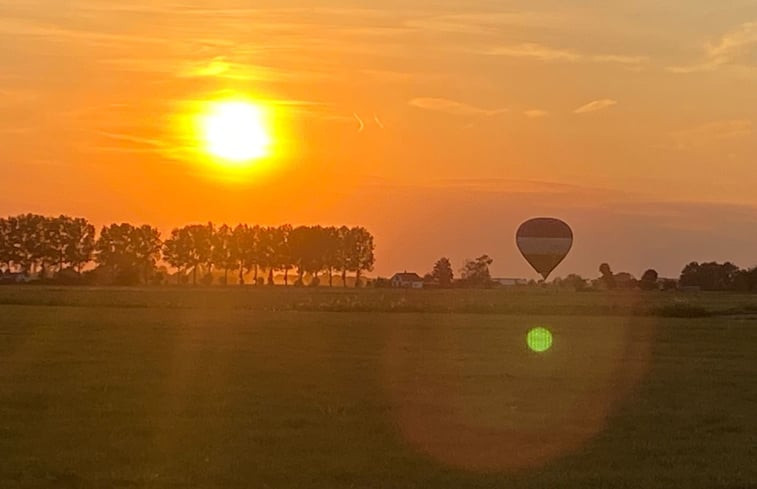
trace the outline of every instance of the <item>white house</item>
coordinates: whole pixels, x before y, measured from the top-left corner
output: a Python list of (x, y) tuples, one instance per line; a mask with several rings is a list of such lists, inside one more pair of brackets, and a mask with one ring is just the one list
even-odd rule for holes
[(391, 279), (392, 287), (399, 288), (405, 288), (422, 289), (424, 285), (423, 278), (416, 273), (403, 272), (395, 274)]
[(497, 284), (501, 286), (507, 287), (527, 285), (529, 280), (520, 278), (493, 278), (492, 281)]

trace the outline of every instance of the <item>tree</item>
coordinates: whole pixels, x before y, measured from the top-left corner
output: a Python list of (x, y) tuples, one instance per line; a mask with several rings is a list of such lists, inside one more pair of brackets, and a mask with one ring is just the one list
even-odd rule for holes
[(483, 255), (473, 260), (467, 259), (464, 264), (461, 275), (464, 284), (470, 287), (474, 287), (491, 286), (491, 277), (489, 267), (493, 262), (493, 259), (487, 255)]
[(739, 291), (746, 292), (753, 292), (757, 291), (757, 266), (750, 269), (739, 270), (734, 277), (734, 288)]
[(337, 238), (338, 244), (335, 262), (335, 268), (341, 271), (342, 286), (347, 288), (347, 280), (346, 280), (348, 269), (350, 268), (351, 258), (351, 254), (350, 250), (354, 247), (350, 244), (354, 237), (349, 228), (345, 226), (343, 226), (337, 229)]
[(601, 274), (600, 281), (606, 289), (615, 289), (616, 285), (615, 278), (610, 266), (608, 263), (602, 263), (599, 268)]
[(350, 228), (348, 243), (350, 247), (347, 252), (348, 256), (349, 269), (356, 273), (355, 287), (361, 287), (361, 275), (363, 271), (372, 271), (375, 263), (375, 257), (374, 253), (375, 247), (372, 235), (363, 227)]
[(160, 257), (162, 245), (159, 231), (155, 228), (145, 225), (137, 227), (127, 223), (113, 224), (102, 229), (100, 236), (96, 243), (96, 260), (100, 266), (110, 270), (113, 282), (122, 285), (130, 285), (148, 282)]
[(9, 239), (10, 227), (7, 219), (3, 218), (0, 218), (0, 274), (6, 273), (11, 271), (12, 264), (11, 251)]
[(212, 259), (214, 263), (224, 271), (223, 285), (228, 285), (229, 272), (236, 269), (239, 265), (239, 258), (237, 254), (237, 248), (234, 242), (234, 233), (228, 225), (224, 224), (212, 235)]
[(563, 279), (559, 281), (559, 285), (563, 287), (571, 288), (576, 291), (582, 291), (586, 289), (588, 285), (588, 280), (584, 278), (577, 274), (570, 274)]
[(324, 229), (324, 247), (323, 254), (324, 266), (328, 274), (329, 287), (333, 287), (333, 274), (334, 270), (339, 268), (340, 238), (338, 229), (334, 227), (329, 227)]
[(451, 263), (449, 259), (445, 257), (443, 257), (436, 262), (431, 274), (431, 278), (439, 284), (439, 287), (445, 288), (449, 288), (452, 284), (454, 277), (454, 275)]
[(189, 252), (186, 248), (188, 244), (188, 240), (182, 239), (182, 230), (177, 228), (172, 230), (170, 237), (165, 240), (163, 247), (163, 257), (165, 261), (177, 270), (176, 276), (178, 285), (182, 283), (185, 276), (185, 268), (187, 265)]
[(655, 290), (659, 289), (658, 282), (659, 275), (657, 271), (653, 269), (649, 269), (644, 272), (638, 286), (643, 290)]
[(171, 236), (166, 242), (164, 246), (164, 253), (169, 263), (178, 268), (180, 274), (182, 269), (187, 270), (192, 269), (192, 281), (193, 285), (197, 285), (197, 273), (200, 265), (208, 265), (212, 260), (212, 225), (191, 225), (172, 230)]
[(25, 214), (10, 219), (10, 231), (9, 236), (12, 258), (13, 262), (17, 265), (21, 272), (27, 274), (36, 273), (38, 267), (49, 252), (46, 248), (48, 245), (45, 233), (45, 224), (46, 218), (42, 216), (33, 214)]
[(240, 286), (245, 284), (244, 276), (254, 267), (254, 283), (257, 284), (258, 266), (262, 259), (259, 255), (259, 248), (260, 232), (258, 227), (252, 228), (245, 224), (240, 224), (235, 227), (231, 236), (231, 250), (230, 255), (236, 259), (238, 274), (238, 282)]
[(736, 276), (739, 271), (738, 267), (729, 262), (721, 264), (716, 262), (702, 263), (692, 262), (685, 267), (682, 272), (679, 281), (681, 286), (688, 287), (699, 287), (703, 290), (709, 291), (730, 290), (734, 289)]
[(304, 284), (303, 279), (305, 271), (309, 269), (310, 263), (313, 259), (314, 254), (313, 229), (305, 226), (299, 226), (291, 231), (289, 238), (289, 248), (293, 265), (297, 268), (297, 279), (295, 283), (296, 286), (301, 286)]

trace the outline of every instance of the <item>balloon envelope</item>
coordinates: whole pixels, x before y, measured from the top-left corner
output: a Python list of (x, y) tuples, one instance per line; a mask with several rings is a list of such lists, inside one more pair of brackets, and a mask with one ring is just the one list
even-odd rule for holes
[(524, 222), (519, 228), (516, 234), (517, 245), (524, 257), (539, 274), (546, 280), (550, 274), (563, 260), (571, 249), (573, 241), (573, 234), (571, 228), (563, 221), (553, 218), (536, 218)]

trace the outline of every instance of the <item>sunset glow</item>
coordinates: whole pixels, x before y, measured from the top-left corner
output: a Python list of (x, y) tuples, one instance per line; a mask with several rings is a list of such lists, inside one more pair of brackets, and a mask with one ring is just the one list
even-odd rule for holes
[(201, 135), (204, 147), (208, 154), (225, 162), (236, 165), (246, 164), (269, 155), (271, 142), (271, 136), (265, 120), (264, 112), (260, 107), (244, 101), (225, 101), (211, 104), (207, 113), (201, 117)]

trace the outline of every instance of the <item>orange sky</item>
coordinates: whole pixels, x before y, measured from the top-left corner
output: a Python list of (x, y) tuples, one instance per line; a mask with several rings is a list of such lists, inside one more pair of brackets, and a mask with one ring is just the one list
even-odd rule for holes
[[(268, 224), (362, 224), (377, 236), (377, 272), (386, 275), (400, 269), (428, 271), (436, 257), (448, 254), (455, 263), (486, 252), (495, 258), (495, 275), (535, 277), (518, 254), (512, 236), (520, 221), (536, 215), (556, 215), (571, 223), (577, 235), (573, 253), (555, 274), (578, 272), (594, 276), (600, 260), (638, 275), (649, 265), (674, 276), (688, 260), (731, 259), (741, 266), (757, 265), (757, 167), (757, 5), (753, 0), (600, 2), (529, 1), (390, 1), (334, 0), (330, 2), (217, 0), (204, 2), (80, 0), (0, 0), (0, 168), (3, 176), (0, 215), (29, 211), (83, 215), (99, 224), (119, 220), (153, 223), (168, 231), (174, 225), (211, 220)], [(188, 142), (176, 125), (195, 104), (231, 94), (244, 94), (274, 109), (278, 147), (286, 149), (256, 171), (231, 180), (221, 169), (184, 150)]]

